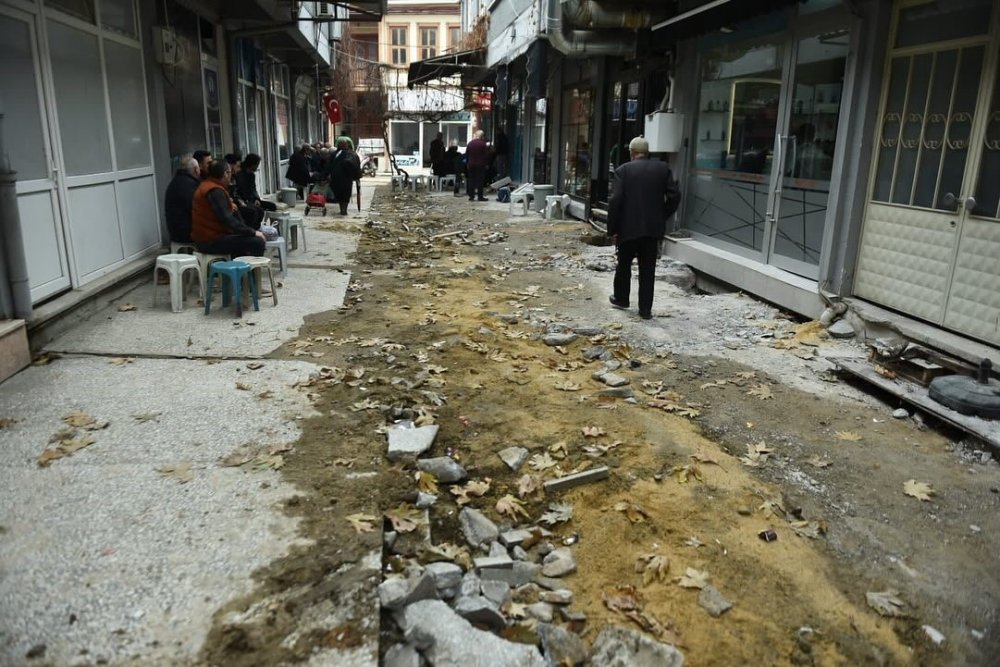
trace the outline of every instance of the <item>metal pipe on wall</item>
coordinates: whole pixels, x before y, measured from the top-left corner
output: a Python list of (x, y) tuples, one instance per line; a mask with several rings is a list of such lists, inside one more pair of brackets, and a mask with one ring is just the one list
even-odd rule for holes
[(22, 236), (16, 192), (16, 172), (11, 169), (3, 144), (3, 111), (0, 107), (0, 241), (0, 268), (4, 269), (0, 277), (0, 302), (4, 319), (16, 318), (26, 320), (30, 318), (32, 310), (27, 263)]
[(564, 28), (563, 3), (559, 0), (548, 0), (546, 23), (547, 36), (551, 46), (568, 57), (611, 56), (633, 57), (636, 52), (637, 40), (635, 35), (616, 31), (607, 35), (597, 31), (571, 30), (567, 32)]

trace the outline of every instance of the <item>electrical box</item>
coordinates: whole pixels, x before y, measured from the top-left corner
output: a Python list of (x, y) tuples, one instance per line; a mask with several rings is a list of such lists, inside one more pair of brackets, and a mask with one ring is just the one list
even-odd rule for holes
[(645, 116), (644, 136), (649, 144), (650, 153), (675, 153), (680, 152), (683, 146), (684, 114), (669, 111), (667, 112), (654, 112)]
[(181, 60), (180, 45), (176, 33), (172, 28), (155, 26), (152, 29), (154, 57), (158, 63), (166, 65), (177, 65)]

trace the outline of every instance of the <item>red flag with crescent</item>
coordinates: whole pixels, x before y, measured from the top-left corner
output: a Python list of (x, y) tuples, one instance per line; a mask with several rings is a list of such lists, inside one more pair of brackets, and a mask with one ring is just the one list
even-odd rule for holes
[(339, 123), (342, 119), (341, 108), (339, 103), (335, 98), (330, 97), (324, 99), (324, 105), (328, 118), (331, 123)]

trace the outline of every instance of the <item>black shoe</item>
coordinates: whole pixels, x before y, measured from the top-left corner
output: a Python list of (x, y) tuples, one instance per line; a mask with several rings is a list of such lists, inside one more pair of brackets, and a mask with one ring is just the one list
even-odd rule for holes
[(480, 197), (476, 199), (478, 200), (477, 201), (483, 202), (488, 201), (488, 199), (484, 197)]
[(627, 309), (629, 306), (629, 304), (618, 301), (614, 295), (609, 296), (609, 301), (612, 306), (619, 309)]
[(640, 318), (644, 319), (645, 320), (651, 320), (653, 316), (651, 312), (640, 312), (639, 314)]
[(469, 197), (468, 200), (471, 201), (469, 202), (474, 201), (474, 197)]

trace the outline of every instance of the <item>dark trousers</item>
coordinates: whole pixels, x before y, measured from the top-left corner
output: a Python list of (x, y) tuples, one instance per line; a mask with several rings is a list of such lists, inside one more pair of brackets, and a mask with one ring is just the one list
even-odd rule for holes
[(264, 200), (259, 201), (260, 208), (265, 211), (275, 212), (277, 209), (276, 203)]
[(638, 259), (639, 277), (639, 288), (638, 309), (640, 313), (651, 313), (654, 291), (655, 269), (659, 246), (659, 239), (648, 237), (620, 242), (617, 248), (617, 264), (615, 272), (613, 287), (615, 300), (624, 305), (629, 304), (631, 283), (631, 266), (634, 259)]
[(246, 256), (263, 256), (265, 249), (265, 241), (256, 236), (227, 235), (208, 242), (195, 244), (199, 252), (213, 254), (227, 254), (233, 257)]
[(470, 200), (477, 197), (481, 199), (483, 197), (484, 183), (486, 170), (485, 166), (471, 166), (468, 168), (467, 185), (467, 194)]
[(259, 230), (265, 214), (264, 209), (253, 206), (246, 206), (238, 205), (241, 219), (245, 222), (245, 224), (255, 230)]

